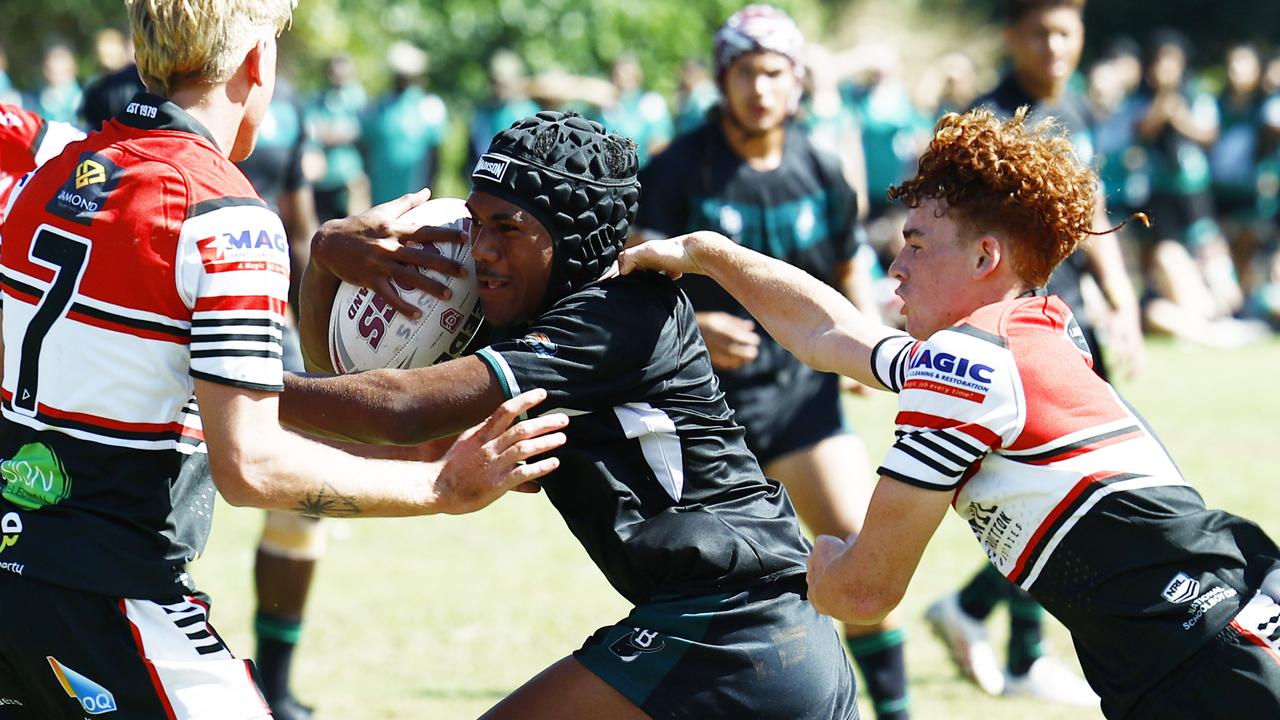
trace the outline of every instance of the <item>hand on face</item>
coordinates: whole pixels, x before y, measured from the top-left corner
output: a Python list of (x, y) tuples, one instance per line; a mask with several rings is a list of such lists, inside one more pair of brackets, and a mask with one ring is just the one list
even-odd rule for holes
[(468, 234), (449, 228), (420, 227), (396, 221), (401, 215), (430, 198), (430, 191), (426, 189), (377, 206), (357, 215), (326, 222), (312, 240), (312, 265), (347, 282), (372, 289), (399, 312), (416, 318), (421, 310), (403, 299), (392, 285), (421, 290), (437, 298), (448, 299), (450, 292), (448, 288), (420, 272), (418, 268), (434, 270), (449, 276), (460, 277), (467, 273), (462, 265), (435, 252), (421, 248), (422, 244), (438, 242), (467, 242)]
[(545, 390), (534, 389), (505, 402), (485, 421), (461, 433), (445, 455), (435, 489), (436, 505), (442, 512), (453, 514), (469, 513), (487, 506), (508, 491), (537, 492), (539, 487), (534, 481), (557, 469), (560, 461), (552, 456), (527, 464), (529, 458), (549, 452), (563, 445), (567, 438), (561, 430), (568, 425), (568, 417), (560, 412), (512, 424), (521, 416), (546, 398)]

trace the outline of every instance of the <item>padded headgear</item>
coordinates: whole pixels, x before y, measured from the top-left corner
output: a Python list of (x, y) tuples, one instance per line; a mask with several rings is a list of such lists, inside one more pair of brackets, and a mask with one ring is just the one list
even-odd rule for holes
[(553, 244), (553, 264), (543, 308), (599, 278), (620, 253), (636, 215), (640, 191), (635, 143), (628, 138), (607, 132), (603, 126), (574, 113), (546, 111), (517, 122), (494, 137), (486, 153), (480, 157), (472, 173), (474, 191), (486, 192), (517, 205), (534, 215), (550, 233)]
[(741, 55), (752, 52), (776, 52), (790, 60), (796, 80), (796, 88), (790, 100), (790, 112), (798, 111), (804, 84), (806, 43), (802, 33), (792, 18), (783, 11), (773, 6), (764, 4), (751, 4), (730, 16), (714, 36), (714, 55), (716, 80), (723, 90), (724, 76), (730, 65)]

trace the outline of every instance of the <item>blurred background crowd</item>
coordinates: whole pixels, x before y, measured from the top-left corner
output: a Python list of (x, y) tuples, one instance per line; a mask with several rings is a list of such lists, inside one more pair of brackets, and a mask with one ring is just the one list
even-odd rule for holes
[[(429, 184), (440, 195), (463, 195), (472, 161), (496, 131), (541, 108), (574, 109), (636, 139), (642, 163), (678, 134), (695, 128), (718, 97), (709, 66), (710, 32), (737, 4), (718, 0), (605, 4), (558, 0), (529, 7), (502, 0), (436, 3), (303, 1), (282, 47), (280, 88), (247, 173), (298, 234), (328, 218), (344, 215)], [(1280, 255), (1277, 251), (1277, 216), (1280, 212), (1280, 49), (1274, 39), (1249, 33), (1280, 26), (1276, 10), (1242, 3), (1230, 30), (1188, 1), (1163, 5), (1157, 19), (1139, 2), (1091, 3), (1084, 59), (1070, 79), (1071, 91), (1082, 98), (1092, 132), (1071, 134), (1077, 149), (1099, 169), (1114, 224), (1138, 210), (1151, 215), (1152, 228), (1131, 224), (1120, 235), (1127, 264), (1141, 293), (1144, 329), (1196, 343), (1229, 348), (1261, 339), (1280, 326)], [(860, 198), (871, 250), (886, 268), (900, 238), (900, 216), (885, 198), (884, 189), (909, 175), (940, 114), (965, 109), (994, 86), (1010, 61), (1000, 37), (996, 2), (887, 3), (871, 0), (843, 4), (799, 0), (784, 4), (822, 44), (812, 46), (805, 107), (796, 121), (839, 155)], [(22, 105), (50, 118), (94, 130), (139, 88), (118, 4), (55, 0), (41, 4), (18, 1), (0, 38), (0, 101)], [(878, 296), (892, 310), (890, 281)]]

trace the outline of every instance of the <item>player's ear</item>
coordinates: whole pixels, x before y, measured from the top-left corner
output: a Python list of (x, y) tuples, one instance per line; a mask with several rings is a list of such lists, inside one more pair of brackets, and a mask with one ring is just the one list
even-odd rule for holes
[(973, 275), (974, 279), (984, 279), (992, 274), (1004, 260), (1003, 246), (999, 238), (990, 234), (983, 234), (971, 244), (971, 258)]
[(244, 64), (247, 79), (252, 85), (261, 86), (266, 84), (271, 68), (266, 64), (275, 62), (275, 58), (270, 46), (274, 43), (274, 39), (263, 38), (258, 40), (254, 45), (250, 47), (245, 57)]

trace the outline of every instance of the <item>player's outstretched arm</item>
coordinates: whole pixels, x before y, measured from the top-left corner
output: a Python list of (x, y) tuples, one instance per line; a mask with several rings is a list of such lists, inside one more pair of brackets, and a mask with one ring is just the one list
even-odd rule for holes
[(333, 372), (325, 343), (333, 300), (342, 280), (369, 288), (388, 301), (399, 312), (416, 318), (421, 310), (402, 298), (391, 283), (393, 279), (400, 287), (418, 289), (440, 298), (449, 298), (448, 288), (417, 270), (424, 268), (459, 277), (466, 273), (462, 265), (437, 253), (418, 247), (428, 242), (450, 241), (466, 242), (467, 234), (452, 229), (423, 227), (397, 221), (399, 217), (430, 198), (430, 191), (425, 189), (370, 208), (361, 214), (325, 222), (311, 239), (310, 258), (301, 282), (299, 327), (303, 352), (309, 366)]
[(847, 541), (827, 535), (817, 537), (808, 562), (809, 599), (818, 611), (850, 624), (871, 625), (879, 623), (901, 600), (918, 565), (924, 550), (947, 511), (953, 494), (948, 490), (925, 489), (882, 475), (873, 494), (861, 532)]
[(884, 338), (900, 332), (867, 319), (839, 292), (796, 267), (740, 246), (718, 233), (702, 231), (666, 240), (650, 241), (624, 251), (620, 258), (620, 272), (627, 273), (637, 269), (656, 270), (674, 277), (687, 273), (707, 275), (732, 295), (782, 345), (806, 364), (817, 369), (847, 375), (873, 387), (882, 387), (872, 372), (871, 355), (876, 344)]
[(197, 380), (196, 384), (214, 484), (231, 504), (297, 512), (308, 515), (342, 517), (404, 516), (440, 513), (460, 514), (483, 508), (508, 491), (550, 473), (559, 465), (556, 458), (545, 458), (527, 464), (525, 460), (554, 450), (565, 442), (566, 415), (553, 414), (517, 423), (516, 419), (545, 399), (545, 391), (532, 390), (501, 404), (486, 420), (464, 432), (439, 462), (413, 462), (360, 458), (284, 430), (277, 422), (277, 395)]

